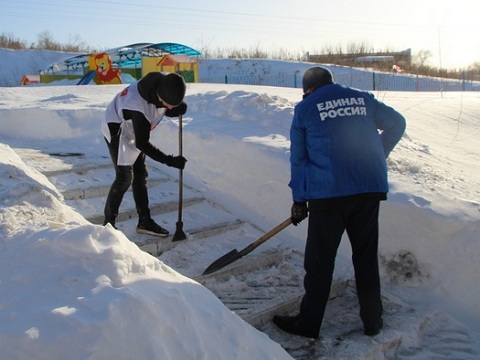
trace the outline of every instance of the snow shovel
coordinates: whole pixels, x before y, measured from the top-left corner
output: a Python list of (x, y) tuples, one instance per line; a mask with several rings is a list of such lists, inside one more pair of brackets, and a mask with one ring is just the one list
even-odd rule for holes
[(224, 255), (215, 261), (204, 271), (202, 275), (207, 275), (219, 270), (224, 267), (243, 257), (244, 256), (249, 253), (272, 237), (292, 223), (291, 218), (288, 218), (252, 243), (240, 251), (238, 251), (235, 249)]
[[(178, 219), (176, 225), (176, 231), (174, 235), (172, 240), (173, 242), (178, 241), (185, 240), (187, 237), (183, 230), (182, 212), (183, 200), (183, 171), (181, 168), (179, 171), (179, 198), (178, 215)], [(182, 121), (182, 116), (180, 113), (179, 118), (179, 155), (183, 157), (183, 138), (182, 134), (183, 130)]]

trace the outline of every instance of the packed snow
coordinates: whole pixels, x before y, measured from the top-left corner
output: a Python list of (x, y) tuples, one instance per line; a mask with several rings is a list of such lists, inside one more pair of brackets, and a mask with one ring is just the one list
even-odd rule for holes
[[(285, 359), (291, 356), (268, 335), (250, 326), (229, 310), (205, 287), (172, 269), (161, 260), (142, 251), (119, 231), (90, 223), (65, 202), (61, 194), (42, 173), (25, 163), (18, 154), (19, 149), (31, 149), (46, 152), (81, 152), (85, 154), (109, 156), (99, 127), (106, 104), (126, 85), (92, 86), (58, 85), (54, 86), (0, 87), (0, 200), (2, 204), (0, 211), (0, 346), (4, 359), (67, 359)], [(424, 93), (375, 91), (377, 98), (396, 108), (408, 119), (406, 133), (388, 160), (391, 189), (388, 200), (381, 205), (380, 259), (383, 290), (412, 307), (436, 309), (449, 316), (443, 323), (466, 334), (472, 360), (480, 358), (480, 239), (480, 92), (446, 92)], [(189, 109), (184, 118), (184, 155), (188, 160), (183, 179), (264, 229), (270, 228), (288, 216), (291, 203), (289, 187), (289, 128), (295, 103), (301, 99), (302, 90), (293, 88), (202, 83), (188, 85), (186, 100)], [(435, 334), (443, 329), (428, 330), (429, 339), (420, 339), (416, 333), (399, 345), (399, 358), (421, 359), (429, 356), (424, 347), (444, 340)], [(152, 134), (152, 141), (167, 153), (178, 153), (178, 120), (165, 118)], [(338, 256), (335, 278), (353, 278), (348, 241), (343, 241)], [(288, 245), (303, 253), (306, 231), (305, 223), (285, 229)], [(18, 64), (35, 62), (24, 59), (32, 53), (18, 52), (20, 59), (16, 62), (13, 51), (10, 57), (12, 71), (18, 72)], [(10, 63), (1, 64), (0, 79), (8, 76)], [(450, 352), (436, 358), (459, 358), (453, 347)], [(193, 263), (196, 256), (186, 252), (186, 257)], [(208, 72), (213, 75), (216, 67), (209, 67)], [(347, 354), (337, 353), (337, 359)]]

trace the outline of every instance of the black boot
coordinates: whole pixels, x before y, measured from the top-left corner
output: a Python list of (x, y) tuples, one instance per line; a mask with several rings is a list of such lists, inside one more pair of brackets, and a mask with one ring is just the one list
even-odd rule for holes
[(383, 320), (381, 319), (379, 323), (374, 326), (370, 327), (364, 327), (364, 334), (368, 336), (374, 336), (378, 334), (383, 327)]
[(308, 327), (301, 323), (300, 315), (292, 316), (281, 316), (277, 315), (273, 317), (273, 321), (276, 326), (285, 331), (292, 334), (303, 336), (308, 338), (312, 338), (317, 339), (319, 334), (319, 330)]
[(117, 229), (117, 227), (115, 225), (115, 220), (109, 220), (105, 219), (103, 223), (103, 227), (104, 226), (108, 224), (111, 224), (113, 228)]
[(139, 222), (137, 227), (136, 229), (137, 233), (141, 234), (145, 234), (162, 237), (167, 237), (169, 234), (169, 232), (156, 223), (154, 220), (150, 218), (147, 221)]

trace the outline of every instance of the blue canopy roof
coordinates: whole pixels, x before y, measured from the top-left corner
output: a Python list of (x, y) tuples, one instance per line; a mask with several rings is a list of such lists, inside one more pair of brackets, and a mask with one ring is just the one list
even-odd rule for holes
[(190, 56), (191, 57), (199, 56), (202, 54), (200, 52), (190, 47), (181, 44), (175, 43), (159, 43), (155, 44), (151, 43), (145, 44), (134, 44), (106, 51), (112, 56), (116, 55), (120, 57), (132, 58), (133, 57), (158, 57), (170, 54), (177, 55), (181, 54), (182, 55)]
[(160, 57), (171, 54), (172, 55), (183, 55), (191, 57), (196, 57), (202, 54), (198, 51), (185, 45), (176, 43), (148, 43), (146, 44), (134, 44), (106, 51), (112, 56), (112, 61), (120, 66), (120, 67), (136, 65), (141, 63), (141, 58), (146, 57)]

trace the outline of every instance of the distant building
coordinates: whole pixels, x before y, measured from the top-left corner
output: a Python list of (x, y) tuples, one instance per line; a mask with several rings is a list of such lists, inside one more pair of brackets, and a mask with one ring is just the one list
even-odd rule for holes
[(394, 65), (399, 66), (402, 68), (409, 68), (412, 60), (411, 50), (410, 48), (405, 50), (397, 52), (382, 52), (368, 53), (332, 54), (308, 55), (308, 61), (318, 63), (334, 64), (348, 66), (363, 66), (378, 67), (386, 69), (392, 69)]
[(163, 57), (157, 58), (153, 57), (151, 58), (142, 58), (142, 71), (144, 75), (150, 72), (157, 72), (176, 73), (180, 74), (184, 77), (186, 82), (198, 82), (198, 59), (183, 55), (164, 55)]
[(21, 80), (21, 85), (27, 85), (36, 84), (40, 83), (40, 75), (24, 75)]

